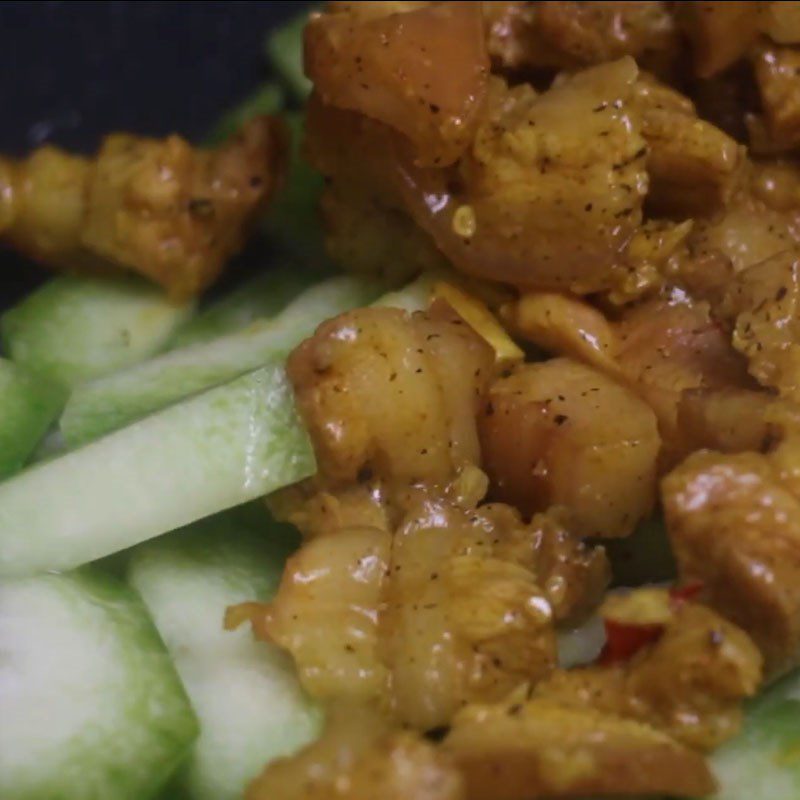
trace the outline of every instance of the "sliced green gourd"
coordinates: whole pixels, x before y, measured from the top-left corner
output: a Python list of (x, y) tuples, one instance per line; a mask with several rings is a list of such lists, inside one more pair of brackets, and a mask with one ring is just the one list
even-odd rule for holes
[(197, 733), (197, 723), (175, 669), (139, 598), (125, 584), (95, 572), (60, 574), (0, 583), (0, 796), (5, 800), (146, 800), (156, 794), (186, 754)]
[(307, 10), (293, 17), (268, 35), (265, 44), (266, 54), (279, 75), (285, 82), (297, 99), (304, 100), (311, 91), (311, 83), (304, 73), (303, 60), (303, 33), (309, 14)]
[(748, 704), (742, 733), (711, 756), (711, 763), (720, 785), (719, 792), (713, 796), (713, 800), (794, 800), (800, 796), (800, 673), (796, 672), (769, 688)]
[(324, 231), (319, 211), (319, 203), (324, 185), (323, 176), (307, 162), (302, 152), (305, 116), (302, 112), (287, 112), (282, 116), (291, 133), (291, 145), (288, 175), (286, 186), (273, 200), (265, 217), (265, 230), (274, 239), (281, 243), (287, 251), (297, 256), (307, 263), (330, 266), (324, 243)]
[(341, 276), (319, 284), (302, 293), (273, 320), (258, 320), (242, 330), (204, 344), (193, 345), (166, 353), (159, 357), (76, 388), (66, 406), (60, 425), (67, 445), (74, 446), (94, 439), (181, 399), (227, 381), (272, 361), (283, 358), (324, 320), (343, 311), (372, 301), (380, 294), (380, 287), (373, 282)]
[(299, 269), (296, 264), (284, 267), (271, 269), (247, 280), (194, 316), (176, 334), (169, 344), (169, 349), (177, 349), (191, 345), (204, 343), (242, 329), (257, 320), (273, 317), (302, 292), (320, 279), (318, 274), (310, 270)]
[(292, 753), (318, 734), (321, 714), (300, 689), (291, 659), (275, 646), (254, 640), (249, 630), (224, 631), (222, 624), (226, 607), (243, 601), (268, 600), (275, 592), (293, 538), (269, 519), (262, 503), (231, 510), (142, 545), (132, 553), (127, 577), (143, 598), (175, 662), (201, 724), (201, 733), (186, 763), (171, 785), (176, 795), (198, 800), (236, 800), (269, 760)]
[(31, 455), (62, 407), (64, 398), (62, 389), (6, 359), (0, 358), (0, 479), (19, 470)]
[(282, 366), (269, 366), (173, 406), (90, 444), (36, 465), (0, 484), (0, 577), (29, 575), (37, 572), (68, 569), (111, 554), (211, 514), (242, 503), (313, 474), (315, 467), (311, 445), (297, 416), (289, 383)]
[(167, 300), (159, 290), (133, 279), (100, 279), (60, 277), (49, 281), (1, 317), (0, 330), (5, 351), (13, 361), (56, 382), (68, 387), (130, 365), (149, 357), (163, 348), (178, 327), (192, 314), (193, 304), (176, 305)]

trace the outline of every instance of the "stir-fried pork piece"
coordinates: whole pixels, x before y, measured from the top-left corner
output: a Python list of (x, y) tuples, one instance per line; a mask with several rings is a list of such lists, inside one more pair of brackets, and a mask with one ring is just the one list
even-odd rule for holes
[[(434, 498), (422, 499), (395, 533), (385, 594), (386, 608), (381, 617), (382, 654), (392, 671), (391, 702), (395, 718), (422, 730), (446, 725), (456, 711), (468, 701), (497, 701), (522, 682), (535, 683), (555, 668), (556, 644), (552, 610), (535, 571), (497, 552), (500, 544), (511, 532), (496, 525), (491, 511), (458, 510)], [(538, 532), (529, 529), (528, 536), (533, 540)]]
[(581, 622), (597, 606), (610, 578), (609, 568), (603, 548), (586, 545), (573, 531), (574, 522), (572, 514), (565, 509), (553, 508), (544, 513), (534, 515), (528, 525), (522, 525), (517, 512), (509, 506), (493, 504), (481, 507), (481, 513), (493, 520), (497, 528), (506, 531), (494, 544), (497, 557), (519, 564), (535, 574), (551, 607), (556, 624), (568, 626)]
[(731, 196), (740, 170), (744, 162), (744, 148), (720, 129), (698, 117), (691, 101), (671, 88), (644, 76), (637, 82), (632, 105), (640, 116), (642, 136), (648, 144), (647, 169), (650, 180), (647, 205), (653, 213), (675, 217), (698, 215), (704, 216), (725, 205)]
[(499, 0), (495, 2), (484, 2), (483, 7), (488, 49), (493, 65), (501, 71), (517, 72), (521, 70), (552, 67), (562, 68), (574, 65), (568, 55), (559, 51), (544, 39), (537, 25), (537, 3), (520, 0)]
[(172, 296), (180, 298), (199, 293), (218, 277), (226, 261), (241, 249), (249, 231), (282, 177), (286, 151), (286, 135), (279, 121), (264, 117), (251, 120), (237, 135), (213, 150), (195, 149), (177, 135), (160, 141), (121, 133), (108, 136), (93, 160), (74, 156), (53, 147), (42, 147), (25, 160), (14, 162), (0, 158), (0, 238), (35, 260), (55, 268), (78, 272), (111, 272), (121, 269), (133, 271), (165, 287)]
[(351, 528), (337, 531), (335, 535), (321, 537), (305, 544), (287, 562), (278, 592), (273, 602), (267, 606), (251, 603), (233, 607), (228, 613), (227, 624), (232, 627), (249, 619), (257, 637), (280, 645), (292, 655), (302, 684), (312, 696), (329, 699), (371, 700), (379, 697), (386, 687), (388, 671), (378, 658), (379, 617), (385, 580), (391, 553), (391, 537), (387, 532), (372, 528)]
[(683, 391), (691, 389), (751, 388), (751, 382), (747, 375), (745, 362), (732, 347), (724, 329), (711, 318), (706, 304), (655, 300), (638, 306), (625, 313), (615, 328), (619, 343), (617, 362), (629, 386), (647, 402), (656, 413), (663, 442), (662, 466), (671, 465), (697, 446), (679, 426), (678, 410)]
[(772, 142), (777, 143), (780, 149), (789, 150), (800, 144), (800, 73), (800, 50), (790, 47), (782, 47), (771, 44), (766, 44), (758, 48), (754, 56), (755, 75), (758, 85), (767, 133)]
[(295, 756), (275, 761), (249, 786), (245, 800), (365, 800), (369, 798), (390, 800), (464, 800), (463, 779), (448, 755), (414, 734), (393, 731), (385, 718), (369, 707), (356, 705), (336, 705), (331, 709), (322, 737)]
[(795, 44), (800, 43), (800, 6), (794, 2), (785, 2), (785, 0), (774, 0), (764, 3), (760, 3), (760, 26), (762, 31), (774, 41), (783, 44)]
[(655, 496), (656, 467), (660, 446), (656, 419), (650, 408), (630, 391), (599, 372), (577, 362), (562, 358), (535, 364), (524, 364), (492, 384), (479, 425), (485, 463), (496, 497), (529, 512), (540, 511), (557, 504), (571, 509), (580, 534), (611, 537), (626, 536), (651, 511)]
[[(763, 410), (770, 400), (766, 394), (758, 392), (746, 374), (746, 361), (735, 351), (723, 326), (712, 319), (707, 304), (677, 300), (672, 303), (658, 299), (624, 309), (617, 321), (611, 322), (596, 308), (578, 298), (548, 293), (528, 293), (504, 309), (504, 316), (516, 333), (550, 353), (567, 356), (592, 366), (641, 397), (655, 411), (663, 444), (660, 468), (669, 467), (693, 449), (712, 445), (725, 450), (756, 449), (764, 437)], [(729, 261), (718, 253), (713, 258), (681, 261), (678, 268), (681, 281), (703, 289), (720, 304), (726, 281), (733, 280)], [(742, 412), (747, 412), (746, 422), (735, 417)], [(714, 265), (725, 265), (715, 274)]]
[(521, 682), (537, 682), (555, 666), (554, 605), (562, 616), (592, 606), (607, 583), (607, 568), (601, 552), (592, 553), (551, 523), (523, 526), (518, 517), (504, 507), (468, 510), (426, 495), (413, 504), (389, 546), (388, 535), (373, 531), (341, 531), (306, 544), (290, 563), (275, 601), (263, 612), (252, 616), (256, 632), (287, 648), (297, 662), (301, 679), (312, 694), (322, 697), (370, 697), (387, 693), (395, 718), (424, 730), (446, 724), (456, 709), (470, 700), (497, 700)]
[(589, 708), (651, 725), (693, 749), (711, 750), (738, 733), (742, 717), (741, 701), (754, 694), (761, 680), (762, 657), (752, 640), (739, 628), (709, 608), (669, 597), (666, 589), (640, 589), (626, 596), (609, 598), (601, 613), (605, 618), (609, 639), (603, 664), (557, 672), (535, 689), (535, 696), (576, 708)]
[(796, 401), (800, 400), (800, 276), (800, 256), (797, 251), (786, 251), (740, 272), (729, 286), (719, 310), (720, 316), (731, 321), (734, 327), (732, 341), (735, 348), (747, 358), (750, 373), (763, 385), (778, 390), (782, 397)]
[(602, 0), (598, 2), (576, 2), (572, 0), (547, 0), (536, 4), (536, 24), (544, 40), (578, 65), (590, 65), (613, 60), (627, 55), (633, 57), (647, 69), (670, 71), (674, 60), (678, 54), (679, 38), (667, 3), (650, 0), (635, 0), (629, 3), (616, 0)]
[(277, 642), (294, 656), (302, 683), (312, 695), (325, 699), (346, 698), (362, 700), (381, 697), (395, 719), (424, 731), (447, 724), (455, 711), (469, 701), (497, 701), (521, 683), (536, 684), (556, 666), (555, 623), (579, 620), (597, 604), (608, 582), (608, 567), (603, 550), (586, 548), (566, 527), (566, 519), (554, 513), (537, 516), (527, 526), (509, 506), (464, 504), (456, 495), (460, 492), (457, 481), (451, 493), (410, 489), (404, 493), (405, 514), (392, 536), (374, 528), (344, 528), (307, 542), (289, 562), (277, 594), (271, 605), (245, 604), (229, 612), (230, 625), (249, 619), (257, 636)]
[(405, 234), (410, 229), (404, 215), (410, 214), (455, 266), (473, 275), (511, 283), (583, 291), (612, 287), (625, 277), (625, 270), (612, 270), (641, 219), (641, 207), (646, 188), (645, 145), (624, 105), (636, 76), (636, 65), (628, 59), (576, 74), (539, 97), (527, 84), (511, 89), (500, 79), (493, 79), (468, 151), (454, 168), (424, 169), (412, 165), (389, 128), (355, 114), (333, 109), (312, 98), (309, 116), (309, 156), (330, 182), (323, 199), (328, 239), (334, 253), (356, 252), (358, 268), (380, 271), (400, 259), (417, 268), (434, 260), (424, 236)]
[(769, 393), (750, 389), (729, 388), (725, 389), (690, 389), (682, 392), (677, 411), (677, 425), (682, 435), (694, 449), (709, 449), (730, 453), (762, 450), (769, 441), (769, 431), (767, 413), (774, 399)]
[(800, 497), (794, 477), (797, 463), (797, 442), (790, 435), (773, 454), (746, 453), (727, 455), (703, 451), (694, 454), (664, 479), (662, 494), (668, 531), (681, 574), (684, 579), (701, 581), (713, 606), (748, 632), (763, 652), (768, 673), (774, 675), (800, 663)]
[(690, 39), (693, 50), (695, 72), (701, 77), (709, 77), (724, 70), (745, 55), (750, 46), (757, 38), (759, 31), (759, 16), (761, 3), (748, 0), (682, 0), (675, 4), (678, 23)]
[(494, 358), (490, 347), (459, 317), (445, 311), (441, 315), (409, 314), (395, 309), (379, 308), (350, 311), (322, 324), (314, 335), (293, 352), (287, 364), (300, 410), (313, 441), (321, 474), (334, 483), (347, 484), (376, 473), (389, 482), (445, 484), (461, 465), (480, 462), (475, 415), (492, 372)]
[(326, 246), (331, 257), (348, 270), (385, 276), (398, 282), (422, 270), (441, 267), (445, 262), (429, 235), (413, 222), (404, 209), (395, 162), (396, 138), (388, 127), (362, 115), (325, 105), (314, 93), (307, 104), (306, 157), (325, 176), (326, 186), (321, 199)]
[(665, 278), (669, 276), (676, 256), (684, 252), (686, 242), (694, 224), (690, 218), (678, 223), (664, 219), (645, 221), (634, 234), (626, 247), (624, 270), (620, 270), (622, 277), (613, 290), (605, 295), (605, 300), (619, 308), (652, 296), (668, 289)]
[(587, 292), (613, 287), (618, 279), (613, 268), (640, 221), (647, 180), (644, 164), (647, 148), (628, 105), (638, 71), (633, 59), (624, 59), (582, 71), (558, 81), (550, 90), (538, 96), (527, 83), (511, 88), (498, 78), (491, 81), (486, 106), (472, 144), (455, 170), (420, 170), (409, 165), (403, 168), (406, 207), (455, 266), (467, 273), (520, 286)]
[(338, 182), (334, 185), (330, 185), (322, 195), (321, 208), (325, 225), (325, 241), (328, 254), (338, 264), (345, 265), (350, 272), (379, 276), (395, 284), (412, 277), (422, 271), (440, 269), (447, 264), (429, 236), (423, 231), (403, 212), (386, 205), (385, 200), (348, 190), (345, 182)]
[[(782, 202), (787, 204), (788, 179), (783, 181), (784, 190), (780, 198), (769, 176), (762, 176), (755, 190), (769, 198), (764, 200), (744, 192), (736, 195), (723, 210), (704, 219), (696, 220), (688, 240), (689, 265), (679, 265), (679, 270), (694, 263), (701, 273), (715, 268), (714, 261), (723, 258), (723, 264), (715, 266), (719, 273), (713, 282), (717, 284), (714, 294), (721, 297), (720, 288), (726, 288), (731, 279), (731, 271), (725, 269), (724, 261), (729, 261), (733, 272), (738, 272), (786, 250), (797, 247), (800, 242), (800, 227), (793, 215), (786, 210), (774, 207)], [(681, 280), (691, 292), (696, 293), (696, 284)]]
[(333, 9), (340, 12), (313, 16), (305, 31), (305, 68), (325, 104), (359, 112), (397, 130), (412, 143), (415, 162), (429, 166), (451, 164), (461, 155), (471, 138), (484, 96), (489, 69), (480, 4), (468, 2), (432, 3), (410, 10), (398, 10), (394, 4), (386, 4), (381, 15), (379, 4), (372, 3), (363, 12), (356, 3)]
[(595, 64), (629, 55), (634, 57), (643, 67), (659, 74), (671, 74), (679, 53), (679, 40), (675, 24), (667, 3), (652, 0), (579, 2), (553, 0), (548, 2), (493, 2), (484, 4), (484, 12), (487, 20), (489, 53), (500, 69), (515, 71), (523, 69), (547, 67), (572, 69)]
[[(754, 196), (761, 200), (769, 208), (780, 211), (795, 212), (800, 208), (800, 171), (793, 161), (780, 159), (765, 161), (757, 161), (751, 166), (750, 190)], [(787, 217), (790, 222), (795, 222), (795, 213)]]
[(682, 797), (703, 797), (714, 790), (715, 782), (702, 756), (647, 725), (587, 708), (571, 708), (544, 698), (527, 699), (523, 698), (500, 704), (470, 706), (457, 714), (442, 747), (454, 760), (465, 777), (468, 800), (530, 800), (564, 798), (648, 795)]

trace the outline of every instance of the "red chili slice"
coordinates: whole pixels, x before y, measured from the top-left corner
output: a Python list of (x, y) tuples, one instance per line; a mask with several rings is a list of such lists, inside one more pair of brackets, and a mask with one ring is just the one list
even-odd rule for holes
[(702, 592), (704, 587), (701, 581), (694, 581), (679, 587), (675, 586), (671, 587), (669, 591), (670, 599), (674, 607), (678, 608), (685, 603), (697, 599)]
[(664, 631), (664, 624), (646, 624), (638, 625), (618, 622), (613, 620), (605, 619), (604, 623), (606, 635), (606, 642), (597, 661), (602, 665), (608, 665), (627, 661), (644, 647), (658, 640)]

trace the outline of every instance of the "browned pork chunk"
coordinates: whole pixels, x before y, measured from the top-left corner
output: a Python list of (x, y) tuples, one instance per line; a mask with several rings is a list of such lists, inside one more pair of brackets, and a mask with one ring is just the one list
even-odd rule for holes
[(326, 700), (381, 701), (394, 720), (424, 731), (447, 724), (456, 710), (469, 701), (498, 701), (522, 683), (536, 684), (556, 666), (555, 624), (580, 621), (599, 601), (610, 577), (604, 551), (587, 547), (565, 526), (565, 515), (539, 515), (526, 525), (509, 506), (464, 504), (454, 493), (408, 489), (404, 494), (404, 513), (392, 534), (375, 528), (355, 527), (333, 530), (306, 543), (289, 561), (276, 597), (269, 605), (245, 604), (230, 611), (229, 624), (250, 620), (256, 635), (284, 647), (295, 660), (302, 683), (313, 696)]
[(393, 731), (385, 719), (376, 711), (367, 706), (338, 704), (330, 711), (324, 732), (319, 740), (308, 746), (293, 758), (276, 760), (248, 788), (246, 800), (386, 800), (464, 800), (463, 779), (448, 755), (424, 740), (410, 733)]
[(465, 777), (468, 800), (529, 800), (588, 797), (658, 795), (681, 797), (703, 797), (714, 790), (715, 782), (702, 756), (647, 725), (587, 708), (570, 708), (544, 698), (527, 700), (523, 698), (500, 704), (470, 706), (457, 714), (442, 747), (454, 760)]
[(479, 425), (485, 463), (496, 497), (529, 513), (557, 505), (566, 506), (574, 515), (576, 530), (582, 535), (614, 537), (629, 535), (639, 521), (650, 513), (655, 497), (656, 467), (661, 443), (653, 410), (627, 389), (591, 367), (563, 358), (540, 363), (521, 365), (492, 384)]
[(564, 77), (541, 96), (525, 83), (512, 88), (498, 78), (491, 81), (486, 105), (470, 148), (454, 170), (424, 170), (401, 164), (406, 208), (455, 266), (467, 273), (520, 286), (586, 292), (612, 287), (620, 280), (613, 268), (642, 218), (642, 204), (648, 186), (645, 165), (647, 147), (629, 103), (637, 73), (636, 63), (628, 57)]
[[(723, 209), (696, 220), (688, 240), (689, 267), (696, 266), (699, 279), (705, 272), (706, 288), (713, 288), (708, 299), (720, 299), (732, 279), (732, 275), (800, 244), (800, 228), (795, 214), (791, 213), (797, 177), (787, 170), (777, 176), (774, 168), (768, 171), (760, 167), (753, 177), (754, 187), (753, 192), (737, 192)], [(693, 295), (703, 297), (703, 288), (691, 282), (686, 286)], [(723, 265), (713, 263), (722, 259)]]
[(760, 3), (749, 0), (712, 0), (708, 1), (683, 0), (675, 3), (678, 22), (690, 39), (693, 49), (695, 71), (701, 77), (708, 77), (720, 72), (742, 57), (758, 36)]
[(475, 416), (494, 367), (493, 350), (458, 316), (444, 311), (441, 316), (420, 314), (412, 316), (396, 309), (376, 308), (350, 312), (323, 323), (314, 335), (295, 350), (288, 361), (288, 370), (302, 415), (314, 443), (321, 474), (330, 482), (344, 484), (375, 474), (391, 483), (423, 482), (444, 485), (463, 464), (480, 462)]
[(111, 272), (128, 269), (162, 285), (176, 299), (198, 294), (219, 276), (226, 261), (241, 249), (256, 219), (282, 178), (286, 152), (286, 133), (279, 121), (262, 116), (247, 123), (239, 133), (215, 149), (196, 149), (176, 135), (160, 141), (121, 133), (107, 136), (94, 159), (79, 158), (47, 145), (20, 162), (0, 159), (0, 238), (41, 264), (73, 272)]
[(800, 254), (796, 251), (785, 251), (740, 272), (728, 287), (718, 313), (734, 325), (732, 341), (735, 348), (747, 358), (749, 371), (760, 384), (777, 390), (784, 399), (800, 401)]
[(489, 68), (480, 3), (451, 2), (426, 4), (404, 4), (354, 3), (334, 4), (330, 13), (313, 16), (305, 32), (305, 66), (318, 94), (327, 105), (359, 112), (400, 132), (412, 144), (416, 163), (427, 166), (452, 164), (461, 154), (470, 140), (485, 92)]
[(635, 306), (625, 312), (615, 328), (619, 343), (617, 363), (628, 385), (647, 402), (656, 413), (663, 442), (662, 468), (671, 466), (698, 446), (681, 426), (678, 411), (684, 391), (698, 389), (752, 388), (744, 360), (731, 346), (728, 335), (722, 326), (711, 317), (707, 304), (686, 302), (684, 297), (672, 302), (656, 300)]
[(662, 493), (667, 527), (680, 572), (684, 579), (702, 582), (709, 602), (722, 613), (746, 630), (762, 650), (768, 674), (776, 675), (800, 663), (800, 505), (793, 485), (785, 473), (796, 467), (796, 442), (790, 437), (777, 454), (765, 455), (750, 453), (727, 455), (701, 451), (694, 454), (664, 479)]
[(571, 708), (589, 708), (648, 724), (693, 749), (709, 751), (738, 734), (742, 719), (742, 700), (754, 695), (761, 681), (762, 658), (757, 647), (745, 632), (709, 608), (680, 599), (680, 588), (671, 594), (666, 589), (646, 588), (608, 597), (600, 612), (606, 622), (608, 641), (600, 664), (555, 673), (536, 688), (534, 696), (560, 703)]
[(627, 55), (632, 56), (645, 68), (661, 74), (671, 74), (680, 51), (680, 42), (675, 23), (667, 3), (652, 0), (576, 2), (572, 0), (548, 0), (544, 2), (484, 2), (484, 13), (487, 19), (490, 54), (499, 68), (513, 71), (545, 67), (573, 69), (619, 58)]
[(650, 180), (648, 206), (652, 214), (681, 218), (697, 215), (707, 216), (725, 205), (731, 197), (744, 161), (744, 148), (724, 132), (710, 123), (699, 118), (691, 101), (680, 93), (643, 75), (636, 84), (633, 105), (640, 117), (642, 135), (648, 145), (647, 170)]
[(790, 150), (800, 144), (800, 63), (800, 50), (793, 47), (782, 47), (766, 42), (756, 50), (753, 57), (756, 78), (760, 94), (767, 134), (778, 150)]

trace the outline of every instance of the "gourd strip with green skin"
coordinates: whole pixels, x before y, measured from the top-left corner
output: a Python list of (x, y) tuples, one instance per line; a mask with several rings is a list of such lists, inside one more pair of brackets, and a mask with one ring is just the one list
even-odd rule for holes
[(246, 787), (270, 759), (291, 754), (319, 734), (322, 713), (301, 690), (290, 658), (276, 646), (254, 640), (248, 626), (230, 632), (221, 628), (226, 606), (249, 600), (268, 601), (276, 591), (287, 556), (298, 539), (295, 530), (272, 522), (261, 502), (224, 512), (136, 548), (129, 559), (127, 577), (143, 598), (181, 676), (200, 721), (201, 733), (188, 759), (171, 783), (169, 798), (186, 797), (196, 800), (240, 800)]
[(363, 305), (379, 296), (381, 288), (376, 282), (340, 276), (319, 284), (305, 291), (272, 320), (258, 320), (244, 329), (209, 342), (170, 351), (154, 359), (78, 387), (70, 397), (60, 422), (61, 431), (68, 445), (75, 446), (97, 438), (186, 397), (231, 380), (242, 374), (266, 364), (284, 359), (297, 344), (312, 333), (319, 323), (346, 310)]
[(0, 798), (13, 800), (148, 800), (161, 789), (198, 734), (197, 721), (172, 663), (139, 598), (128, 586), (96, 570), (0, 582), (0, 721)]
[(0, 479), (18, 471), (31, 455), (61, 409), (63, 402), (63, 394), (60, 388), (8, 360), (0, 358)]
[(297, 100), (304, 101), (312, 89), (310, 80), (305, 75), (303, 65), (303, 33), (309, 14), (307, 10), (292, 18), (267, 36), (265, 43), (265, 51), (270, 62)]
[(791, 800), (800, 797), (800, 671), (796, 671), (763, 691), (760, 695), (748, 703), (742, 732), (711, 756), (711, 764), (720, 784), (719, 792), (707, 800)]
[(0, 334), (5, 352), (16, 363), (68, 389), (84, 381), (134, 364), (152, 356), (164, 347), (177, 329), (193, 312), (193, 304), (176, 305), (165, 298), (161, 291), (136, 279), (107, 279), (66, 277), (52, 279), (28, 296), (19, 304), (3, 314), (0, 320)]
[(302, 292), (325, 277), (315, 271), (302, 268), (293, 263), (286, 266), (271, 267), (266, 271), (247, 279), (200, 311), (180, 328), (169, 344), (170, 350), (207, 342), (242, 329), (259, 319), (271, 318), (280, 312)]
[(314, 474), (315, 462), (308, 437), (296, 413), (292, 393), (282, 365), (266, 367), (177, 404), (88, 445), (28, 468), (0, 485), (0, 578), (68, 569), (111, 554), (201, 518), (261, 496)]

